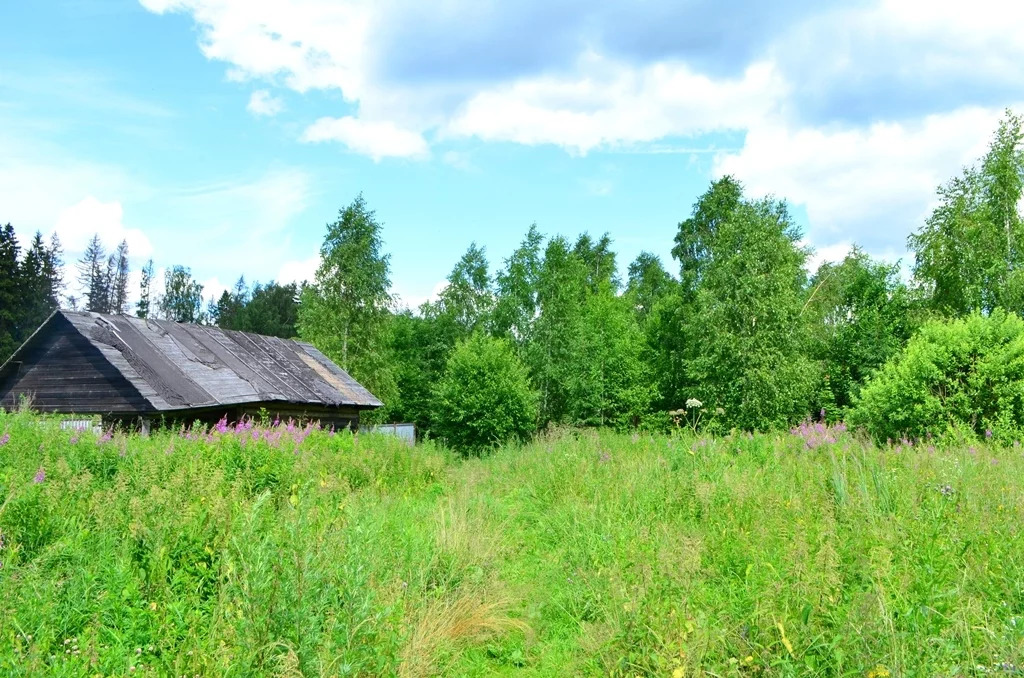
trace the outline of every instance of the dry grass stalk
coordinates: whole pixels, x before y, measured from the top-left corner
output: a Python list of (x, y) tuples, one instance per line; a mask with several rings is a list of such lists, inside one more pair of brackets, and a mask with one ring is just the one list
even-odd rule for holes
[(474, 593), (465, 593), (454, 599), (444, 598), (436, 600), (426, 607), (415, 626), (411, 635), (403, 650), (399, 674), (403, 678), (418, 678), (424, 676), (437, 675), (440, 671), (438, 664), (442, 652), (456, 650), (468, 644), (493, 636), (515, 631), (530, 632), (529, 625), (508, 615), (511, 603), (506, 597), (487, 601), (484, 596)]

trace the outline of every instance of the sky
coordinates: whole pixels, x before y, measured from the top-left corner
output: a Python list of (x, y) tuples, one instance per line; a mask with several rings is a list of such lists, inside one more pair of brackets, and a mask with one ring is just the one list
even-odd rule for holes
[(712, 179), (732, 173), (751, 195), (787, 199), (817, 262), (841, 258), (854, 242), (875, 256), (907, 263), (906, 240), (934, 207), (935, 189), (983, 153), (1005, 108), (1024, 112), (1024, 4), (995, 0), (954, 1), (666, 0), (438, 0), (36, 0), (0, 3), (0, 221), (12, 223), (21, 239), (57, 231), (71, 264), (96, 232), (110, 249), (126, 238), (135, 271), (150, 257), (158, 268), (185, 264), (214, 296), (242, 275), (249, 281), (313, 279), (326, 226), (360, 191), (381, 222), (394, 290), (402, 303), (413, 307), (436, 294), (453, 265), (472, 241), (485, 247), (494, 272), (535, 222), (546, 235), (610, 234), (622, 269), (644, 249), (659, 255), (670, 271), (672, 237)]

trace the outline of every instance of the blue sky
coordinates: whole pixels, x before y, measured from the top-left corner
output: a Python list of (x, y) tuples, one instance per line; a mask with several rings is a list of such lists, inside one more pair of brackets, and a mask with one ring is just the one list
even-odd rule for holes
[(494, 271), (535, 221), (546, 234), (611, 233), (623, 270), (641, 250), (653, 251), (674, 271), (669, 252), (676, 226), (712, 178), (731, 172), (754, 194), (788, 198), (818, 259), (839, 257), (855, 242), (889, 260), (905, 256), (905, 238), (927, 215), (937, 186), (982, 152), (1003, 110), (1024, 101), (1024, 8), (1014, 3), (898, 0), (837, 2), (725, 0), (712, 1), (448, 0), (439, 3), (387, 0), (44, 0), (0, 5), (0, 222), (12, 222), (21, 237), (57, 230), (72, 262), (95, 231), (111, 246), (127, 237), (136, 270), (150, 256), (158, 267), (187, 264), (213, 294), (243, 274), (250, 280), (312, 278), (325, 224), (361, 190), (383, 223), (395, 291), (412, 306), (431, 296), (471, 240), (485, 246)]

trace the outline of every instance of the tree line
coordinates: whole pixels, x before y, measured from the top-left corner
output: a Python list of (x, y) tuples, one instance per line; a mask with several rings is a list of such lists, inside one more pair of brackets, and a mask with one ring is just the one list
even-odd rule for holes
[(23, 255), (12, 225), (8, 223), (0, 228), (0, 363), (38, 327), (58, 305), (63, 288), (63, 252), (59, 239), (54, 234), (48, 243), (44, 241), (42, 234), (37, 232)]
[[(856, 245), (842, 261), (825, 263), (809, 274), (806, 267), (811, 251), (800, 244), (800, 232), (783, 200), (746, 196), (742, 184), (729, 175), (714, 181), (676, 228), (670, 270), (651, 252), (640, 253), (621, 280), (609, 235), (547, 236), (531, 225), (517, 249), (492, 272), (484, 249), (472, 243), (454, 266), (438, 299), (413, 310), (394, 311), (390, 300), (389, 264), (375, 216), (360, 196), (328, 228), (315, 280), (304, 289), (296, 327), (386, 401), (385, 419), (413, 421), (422, 430), (455, 439), (512, 397), (524, 406), (491, 426), (520, 436), (545, 425), (664, 427), (674, 418), (712, 428), (758, 430), (786, 427), (806, 417), (845, 418), (874, 374), (899, 355), (919, 327), (939, 319), (1024, 310), (1024, 237), (1020, 208), (1024, 185), (1024, 150), (1021, 118), (1008, 110), (983, 157), (938, 189), (938, 207), (908, 241), (914, 262), (906, 275), (898, 265), (874, 259)], [(492, 442), (478, 435), (475, 444)]]
[[(630, 263), (623, 280), (609, 235), (547, 236), (536, 224), (529, 227), (516, 249), (493, 270), (485, 249), (472, 242), (453, 267), (438, 298), (415, 309), (399, 309), (391, 292), (390, 259), (384, 248), (381, 223), (360, 195), (327, 226), (314, 279), (301, 285), (247, 285), (244, 279), (204, 306), (201, 286), (184, 266), (169, 268), (161, 295), (152, 291), (153, 262), (144, 267), (136, 313), (311, 341), (387, 403), (376, 418), (415, 422), (421, 431), (454, 439), (513, 400), (507, 420), (490, 427), (518, 437), (548, 425), (631, 427), (665, 427), (675, 418), (713, 428), (769, 429), (787, 426), (809, 415), (841, 418), (853, 407), (869, 378), (901, 351), (917, 330), (932, 319), (1024, 310), (1024, 237), (1020, 207), (1024, 186), (1023, 120), (1008, 110), (983, 157), (938, 189), (938, 206), (907, 242), (915, 258), (908, 274), (856, 247), (842, 260), (807, 271), (810, 250), (800, 244), (800, 232), (784, 200), (748, 196), (734, 177), (715, 179), (677, 227), (669, 266), (647, 251)], [(14, 291), (36, 285), (42, 295), (14, 320), (0, 315), (0, 329), (15, 341), (60, 300), (60, 246), (55, 239), (46, 247), (38, 234), (21, 261), (9, 226), (0, 248), (0, 300), (29, 297)], [(127, 248), (124, 243), (108, 257), (95, 237), (78, 267), (85, 309), (124, 312)], [(494, 442), (482, 433), (466, 445)]]
[(204, 303), (203, 285), (194, 279), (190, 268), (176, 264), (165, 270), (162, 290), (154, 289), (156, 275), (153, 260), (147, 261), (140, 270), (137, 296), (132, 301), (128, 242), (123, 240), (109, 254), (98, 234), (93, 235), (75, 266), (76, 279), (70, 284), (64, 278), (63, 248), (56, 232), (46, 241), (38, 231), (23, 253), (11, 223), (0, 228), (0, 362), (9, 355), (57, 308), (115, 314), (134, 314), (141, 318), (151, 317), (181, 322), (214, 324), (224, 328), (288, 338), (294, 337), (300, 288), (297, 284), (256, 283), (250, 287), (241, 276), (232, 290)]

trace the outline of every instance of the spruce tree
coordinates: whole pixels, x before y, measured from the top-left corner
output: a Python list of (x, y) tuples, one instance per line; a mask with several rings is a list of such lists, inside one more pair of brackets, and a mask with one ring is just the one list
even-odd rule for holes
[(129, 277), (128, 244), (123, 239), (110, 259), (112, 265), (109, 292), (110, 297), (109, 312), (116, 314), (124, 314), (128, 312), (128, 287)]
[(53, 232), (50, 238), (50, 243), (45, 254), (43, 269), (48, 284), (48, 300), (51, 307), (55, 309), (59, 307), (64, 288), (63, 269), (63, 249), (57, 233)]
[(109, 286), (107, 277), (108, 267), (107, 255), (97, 233), (93, 235), (77, 265), (78, 271), (78, 282), (84, 296), (85, 310), (100, 313), (107, 312), (109, 305)]
[(21, 280), (19, 261), (20, 248), (12, 225), (8, 224), (0, 228), (0, 363), (6, 360), (18, 344), (18, 329), (21, 306), (20, 288)]
[(37, 231), (20, 264), (20, 313), (18, 333), (19, 340), (26, 338), (44, 321), (56, 307), (51, 302), (51, 292), (50, 281), (47, 272), (48, 249), (43, 240), (41, 233)]

